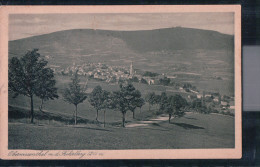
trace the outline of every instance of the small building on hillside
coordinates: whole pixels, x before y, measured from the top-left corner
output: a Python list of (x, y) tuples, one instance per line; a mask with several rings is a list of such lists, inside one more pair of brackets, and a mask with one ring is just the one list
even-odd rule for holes
[(202, 98), (202, 95), (201, 94), (197, 94), (197, 98), (200, 99)]
[(227, 106), (229, 104), (227, 102), (223, 101), (221, 101), (221, 105), (223, 106)]
[(219, 100), (216, 96), (213, 100), (215, 102), (219, 102)]

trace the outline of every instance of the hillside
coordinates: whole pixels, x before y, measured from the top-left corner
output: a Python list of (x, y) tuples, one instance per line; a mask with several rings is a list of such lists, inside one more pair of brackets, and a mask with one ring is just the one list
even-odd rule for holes
[[(194, 29), (188, 28), (176, 27), (163, 29), (136, 31), (114, 31), (104, 30), (76, 29), (56, 32), (17, 40), (13, 41), (9, 41), (9, 58), (22, 55), (28, 50), (35, 48), (39, 48), (39, 52), (48, 60), (50, 65), (57, 67), (65, 68), (73, 64), (82, 64), (88, 62), (98, 63), (99, 62), (111, 65), (129, 66), (132, 61), (134, 64), (134, 68), (160, 73), (165, 73), (169, 75), (179, 75), (178, 79), (180, 79), (185, 82), (191, 82), (200, 87), (217, 91), (229, 92), (227, 94), (233, 94), (233, 75), (234, 69), (233, 65), (234, 59), (234, 54), (233, 50), (234, 44), (234, 37), (231, 35), (227, 35), (214, 31)], [(224, 80), (216, 82), (216, 78), (220, 78)]]
[(233, 36), (223, 34), (213, 31), (177, 27), (175, 28), (171, 28), (151, 30), (135, 31), (116, 31), (102, 30), (78, 29), (62, 31), (41, 35), (9, 42), (9, 51), (11, 54), (20, 54), (29, 49), (35, 48), (39, 48), (42, 53), (49, 53), (53, 55), (66, 56), (84, 56), (88, 57), (92, 54), (113, 55), (118, 55), (123, 54), (123, 55), (158, 51), (165, 50), (169, 51), (182, 50), (195, 50), (199, 49), (218, 50), (222, 49), (229, 50), (233, 48)]

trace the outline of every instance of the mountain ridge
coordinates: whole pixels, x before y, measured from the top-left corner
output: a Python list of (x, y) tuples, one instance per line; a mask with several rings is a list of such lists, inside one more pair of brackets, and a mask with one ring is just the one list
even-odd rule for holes
[(39, 41), (46, 39), (47, 41), (54, 40), (56, 38), (69, 37), (77, 36), (78, 38), (82, 38), (90, 36), (94, 36), (98, 38), (102, 36), (104, 37), (111, 37), (120, 39), (126, 42), (130, 48), (140, 52), (143, 52), (159, 50), (170, 50), (195, 49), (220, 49), (233, 47), (234, 37), (231, 35), (223, 34), (216, 31), (196, 29), (192, 28), (175, 27), (173, 28), (169, 28), (149, 30), (127, 31), (100, 30), (88, 29), (75, 29), (59, 31), (21, 39), (17, 40), (9, 41), (10, 44), (15, 43), (21, 41), (26, 42), (31, 40), (35, 41), (39, 39)]
[[(169, 28), (150, 30), (126, 31), (101, 30), (87, 29), (76, 29), (59, 31), (21, 39), (12, 41), (9, 41), (9, 58), (10, 58), (16, 55), (22, 55), (28, 50), (38, 48), (40, 53), (53, 58), (53, 63), (68, 64), (72, 61), (81, 62), (84, 58), (84, 61), (90, 60), (93, 62), (103, 60), (111, 61), (112, 60), (127, 59), (132, 58), (132, 60), (137, 59), (142, 59), (144, 55), (151, 55), (151, 59), (155, 59), (154, 54), (161, 54), (160, 51), (169, 51), (170, 54), (175, 53), (179, 50), (185, 51), (206, 50), (222, 50), (225, 52), (231, 52), (231, 54), (227, 54), (227, 58), (224, 57), (224, 59), (230, 59), (234, 48), (234, 36), (230, 35), (222, 34), (216, 31), (196, 29), (190, 28), (177, 27), (173, 28)], [(223, 60), (223, 55), (215, 58), (219, 60)], [(185, 55), (186, 59), (192, 58), (192, 56)], [(175, 59), (178, 59), (175, 54)]]
[(38, 36), (42, 36), (55, 33), (60, 32), (72, 31), (83, 30), (98, 31), (102, 31), (119, 32), (138, 32), (147, 31), (164, 30), (168, 29), (181, 28), (195, 30), (207, 31), (214, 32), (220, 34), (229, 36), (233, 36), (234, 35), (222, 33), (214, 30), (199, 29), (186, 27), (177, 26), (177, 27), (158, 28), (154, 29), (142, 30), (115, 30), (99, 29), (81, 29), (79, 28), (71, 29), (56, 31), (48, 33), (40, 34), (41, 35), (36, 35), (28, 37), (21, 38), (12, 40), (9, 40), (9, 42), (18, 41), (18, 40), (22, 40), (35, 37)]

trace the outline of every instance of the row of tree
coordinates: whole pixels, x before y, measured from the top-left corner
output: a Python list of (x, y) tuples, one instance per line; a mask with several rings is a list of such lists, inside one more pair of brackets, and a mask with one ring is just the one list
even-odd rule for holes
[[(14, 92), (14, 97), (20, 94), (30, 97), (31, 103), (31, 108), (30, 113), (31, 119), (31, 123), (33, 123), (34, 115), (33, 100), (35, 95), (41, 99), (40, 111), (42, 111), (43, 102), (47, 100), (54, 100), (55, 98), (59, 98), (55, 84), (54, 74), (53, 70), (47, 67), (48, 62), (43, 59), (41, 59), (37, 49), (33, 49), (32, 51), (28, 51), (22, 58), (13, 57), (9, 64), (9, 90)], [(104, 112), (104, 127), (105, 125), (105, 120), (106, 110), (109, 109), (119, 110), (122, 114), (122, 126), (125, 127), (125, 116), (127, 111), (131, 111), (135, 119), (135, 112), (136, 108), (140, 108), (140, 112), (145, 101), (142, 97), (141, 92), (134, 87), (132, 83), (120, 84), (120, 89), (117, 91), (111, 92), (103, 90), (101, 86), (96, 86), (90, 94), (86, 94), (87, 85), (80, 85), (80, 80), (77, 71), (73, 75), (71, 81), (68, 86), (63, 92), (63, 100), (75, 106), (74, 117), (74, 123), (77, 124), (77, 115), (78, 105), (88, 99), (88, 102), (96, 109), (96, 119), (98, 122), (98, 114), (102, 109)], [(150, 106), (157, 105), (160, 111), (169, 114), (169, 123), (172, 116), (181, 116), (185, 113), (181, 109), (187, 105), (187, 101), (181, 95), (167, 96), (164, 91), (161, 95), (157, 95), (153, 92), (147, 95), (145, 99), (149, 104), (149, 112), (150, 110)]]
[[(120, 90), (112, 92), (107, 91), (103, 90), (101, 86), (96, 86), (93, 90), (88, 96), (88, 100), (91, 105), (96, 109), (96, 119), (98, 122), (98, 117), (99, 111), (104, 110), (104, 127), (105, 125), (105, 114), (107, 109), (111, 109), (118, 110), (122, 113), (122, 126), (125, 127), (125, 116), (127, 111), (131, 111), (133, 115), (133, 118), (135, 118), (135, 112), (136, 108), (140, 108), (140, 112), (142, 107), (145, 103), (145, 101), (142, 97), (141, 92), (134, 87), (130, 82), (126, 84), (120, 84)], [(182, 109), (188, 105), (186, 99), (179, 95), (173, 95), (169, 96), (163, 91), (161, 95), (157, 95), (153, 92), (146, 95), (146, 100), (149, 104), (149, 112), (150, 110), (150, 106), (156, 104), (159, 106), (159, 111), (169, 114), (169, 123), (172, 116), (179, 117), (184, 115), (184, 111)], [(75, 124), (77, 124), (77, 105), (82, 102), (87, 98), (87, 94), (83, 92), (85, 92), (86, 86), (82, 88), (79, 84), (80, 81), (76, 72), (72, 77), (72, 81), (66, 89), (63, 95), (66, 102), (70, 103), (75, 105)]]
[(75, 124), (77, 124), (77, 106), (81, 103), (88, 98), (89, 103), (95, 108), (96, 112), (96, 118), (97, 122), (98, 120), (99, 111), (103, 110), (104, 112), (104, 127), (105, 125), (105, 118), (106, 110), (109, 109), (118, 109), (122, 114), (122, 126), (125, 127), (125, 115), (127, 111), (131, 111), (133, 114), (133, 118), (135, 118), (135, 109), (139, 107), (140, 108), (144, 105), (144, 101), (139, 90), (136, 90), (134, 86), (130, 83), (125, 85), (120, 84), (120, 90), (112, 92), (107, 91), (103, 90), (101, 86), (96, 86), (90, 94), (85, 93), (87, 88), (86, 86), (80, 86), (80, 80), (79, 80), (77, 72), (76, 71), (73, 75), (71, 83), (70, 83), (68, 88), (66, 88), (63, 94), (64, 100), (69, 103), (74, 105), (75, 106), (75, 110), (74, 115)]

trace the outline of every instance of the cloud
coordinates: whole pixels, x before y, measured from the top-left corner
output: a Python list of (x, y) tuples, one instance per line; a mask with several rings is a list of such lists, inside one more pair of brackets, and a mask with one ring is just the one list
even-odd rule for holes
[(10, 24), (13, 25), (19, 25), (34, 24), (38, 24), (47, 22), (47, 20), (45, 19), (43, 19), (35, 17), (33, 18), (28, 19), (18, 18), (10, 19)]

